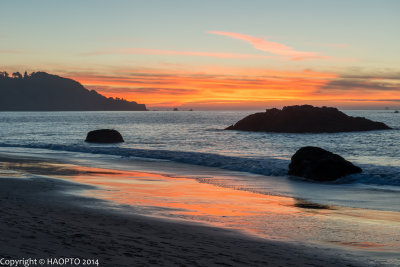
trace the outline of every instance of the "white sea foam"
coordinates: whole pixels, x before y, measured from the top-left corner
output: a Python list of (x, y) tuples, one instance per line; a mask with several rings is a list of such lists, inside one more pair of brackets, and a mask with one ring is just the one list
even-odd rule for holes
[[(88, 145), (67, 145), (45, 144), (32, 144), (28, 145), (12, 144), (0, 144), (0, 147), (8, 147), (33, 148), (96, 154), (109, 155), (124, 157), (131, 157), (155, 159), (166, 160), (177, 162), (209, 167), (213, 167), (233, 171), (245, 172), (270, 176), (283, 176), (287, 175), (289, 160), (266, 157), (254, 157), (250, 158), (230, 156), (209, 153), (145, 149), (136, 149), (119, 147)], [(360, 164), (359, 166), (363, 169), (363, 173), (348, 176), (338, 180), (334, 184), (347, 183), (355, 183), (381, 185), (389, 185), (400, 186), (400, 167), (392, 166), (382, 166), (371, 164)]]

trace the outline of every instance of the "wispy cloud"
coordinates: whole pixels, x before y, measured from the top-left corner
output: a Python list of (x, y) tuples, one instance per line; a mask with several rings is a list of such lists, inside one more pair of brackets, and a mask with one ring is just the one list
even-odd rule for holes
[(253, 54), (230, 53), (218, 52), (187, 51), (169, 50), (155, 49), (133, 48), (120, 48), (118, 49), (112, 49), (87, 53), (84, 55), (96, 55), (119, 54), (135, 54), (158, 55), (171, 55), (184, 56), (207, 57), (223, 58), (242, 59), (256, 59), (277, 58), (272, 56)]
[(326, 59), (331, 57), (322, 55), (317, 52), (312, 52), (298, 51), (284, 44), (276, 42), (269, 41), (265, 38), (256, 37), (249, 35), (242, 34), (233, 32), (215, 31), (208, 31), (207, 33), (218, 35), (226, 36), (228, 37), (245, 41), (253, 45), (257, 49), (262, 51), (271, 53), (279, 56), (283, 56), (288, 57), (292, 60), (299, 60), (320, 59)]
[(392, 71), (376, 71), (372, 73), (345, 73), (340, 76), (341, 78), (352, 79), (362, 79), (381, 80), (396, 80), (400, 81), (400, 72)]
[(115, 67), (103, 72), (97, 72), (83, 71), (63, 73), (63, 76), (72, 78), (80, 82), (88, 88), (97, 90), (108, 97), (118, 97), (145, 103), (150, 107), (184, 106), (194, 108), (202, 106), (215, 108), (262, 107), (274, 105), (284, 105), (306, 103), (317, 105), (326, 105), (354, 107), (358, 106), (373, 107), (396, 104), (400, 98), (400, 81), (399, 72), (395, 70), (368, 70), (350, 69), (346, 72), (339, 75), (331, 72), (320, 72), (309, 69), (299, 70), (268, 70), (261, 68), (237, 68), (221, 66), (213, 69), (208, 66), (202, 66), (203, 70), (190, 68), (174, 70), (170, 69), (151, 69)]
[(328, 73), (324, 73), (314, 72), (310, 70), (298, 71), (270, 71), (270, 73), (255, 72), (251, 71), (235, 75), (231, 74), (186, 71), (186, 72), (166, 70), (143, 71), (129, 70), (119, 70), (116, 74), (90, 73), (69, 73), (66, 76), (77, 80), (89, 88), (97, 90), (107, 96), (120, 97), (145, 103), (151, 106), (163, 105), (164, 102), (173, 100), (174, 104), (180, 104), (198, 101), (210, 101), (218, 99), (228, 101), (251, 101), (254, 99), (262, 100), (281, 99), (288, 99), (297, 98), (305, 94), (313, 92), (333, 79), (335, 75)]
[(93, 89), (102, 93), (111, 93), (115, 94), (116, 93), (120, 93), (124, 94), (128, 92), (131, 93), (149, 94), (168, 95), (172, 96), (175, 95), (187, 95), (191, 93), (195, 93), (199, 91), (196, 89), (170, 88), (172, 87), (163, 88), (157, 87), (121, 87), (105, 86), (97, 85), (95, 86), (88, 86), (89, 89)]
[(333, 80), (322, 87), (321, 86), (321, 90), (333, 90), (338, 91), (343, 90), (347, 91), (352, 90), (357, 90), (365, 92), (372, 91), (386, 91), (396, 93), (400, 92), (400, 80), (396, 80), (392, 79), (388, 83), (387, 80), (382, 80), (375, 78), (364, 78), (358, 79), (341, 77), (341, 78)]
[(337, 78), (332, 80), (321, 88), (321, 90), (326, 91), (345, 91), (356, 90), (364, 92), (385, 92), (400, 95), (400, 72), (396, 70), (390, 69), (365, 70), (361, 69), (350, 69), (345, 72), (340, 74)]
[[(383, 102), (392, 102), (397, 103), (395, 102), (400, 102), (400, 99), (375, 99), (372, 101)], [(364, 102), (371, 102), (371, 99), (347, 99), (342, 101), (355, 101), (359, 102), (357, 101)]]

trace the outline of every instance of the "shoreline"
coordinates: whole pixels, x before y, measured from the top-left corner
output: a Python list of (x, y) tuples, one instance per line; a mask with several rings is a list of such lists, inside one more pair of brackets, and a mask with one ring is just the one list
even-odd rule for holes
[[(24, 257), (51, 258), (61, 257), (98, 258), (101, 266), (177, 266), (181, 265), (198, 266), (219, 266), (223, 265), (238, 266), (316, 266), (369, 266), (366, 262), (358, 262), (350, 257), (344, 258), (333, 250), (316, 245), (304, 246), (252, 237), (234, 230), (161, 219), (131, 213), (127, 214), (112, 208), (112, 203), (99, 199), (82, 196), (76, 191), (94, 189), (94, 186), (59, 179), (39, 177), (18, 178), (21, 173), (9, 171), (0, 173), (0, 203), (3, 214), (1, 218), (0, 228), (4, 234), (0, 237), (2, 257), (17, 259)], [(80, 173), (63, 172), (59, 169), (47, 169), (46, 174), (72, 175), (80, 175)], [(30, 160), (14, 158), (10, 160), (24, 163)], [(8, 159), (2, 156), (3, 160)]]

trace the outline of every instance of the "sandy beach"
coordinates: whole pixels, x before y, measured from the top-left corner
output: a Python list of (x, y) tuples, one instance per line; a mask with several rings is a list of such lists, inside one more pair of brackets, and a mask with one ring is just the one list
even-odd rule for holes
[(0, 202), (2, 213), (0, 221), (1, 259), (47, 259), (76, 258), (82, 260), (98, 260), (99, 266), (365, 266), (365, 264), (336, 255), (335, 251), (313, 246), (301, 246), (249, 236), (235, 230), (211, 227), (199, 224), (182, 222), (157, 218), (124, 212), (108, 201), (83, 196), (75, 193), (84, 190), (94, 189), (92, 185), (86, 185), (55, 178), (48, 178), (38, 175), (44, 173), (56, 176), (76, 176), (88, 174), (71, 169), (71, 165), (50, 164), (43, 161), (1, 157), (2, 164), (0, 194)]

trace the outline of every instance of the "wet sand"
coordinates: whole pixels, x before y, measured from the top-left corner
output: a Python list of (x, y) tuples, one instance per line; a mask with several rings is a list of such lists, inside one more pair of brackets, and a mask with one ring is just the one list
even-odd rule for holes
[(105, 171), (81, 168), (75, 169), (68, 165), (22, 159), (12, 159), (4, 157), (1, 159), (0, 186), (0, 205), (2, 212), (0, 219), (0, 257), (9, 259), (32, 258), (41, 259), (65, 257), (72, 257), (82, 259), (99, 259), (99, 266), (367, 266), (366, 262), (360, 263), (343, 257), (343, 253), (338, 256), (334, 250), (321, 247), (296, 245), (254, 237), (229, 229), (217, 228), (191, 223), (186, 223), (124, 212), (117, 206), (106, 200), (97, 199), (73, 193), (95, 188), (91, 186), (55, 178), (47, 178), (42, 175), (50, 175), (56, 177), (92, 177), (110, 175)]

